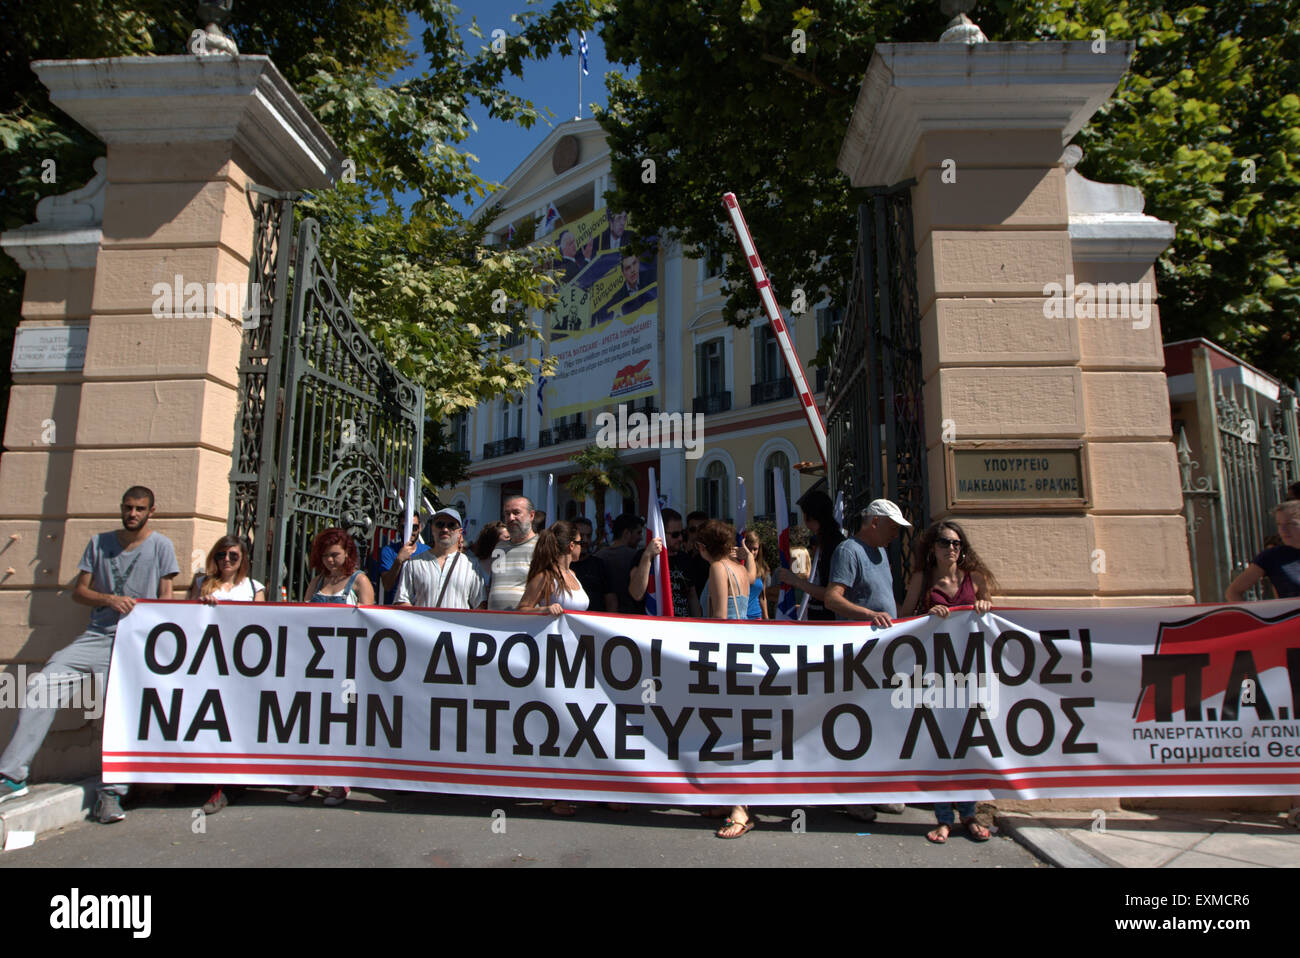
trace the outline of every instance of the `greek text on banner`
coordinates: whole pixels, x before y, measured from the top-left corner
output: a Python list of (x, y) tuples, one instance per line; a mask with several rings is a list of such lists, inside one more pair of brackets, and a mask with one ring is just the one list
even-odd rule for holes
[(1019, 798), (1294, 794), (1300, 786), (1300, 601), (1281, 600), (1234, 606), (1074, 610), (1001, 610), (902, 621), (885, 630), (852, 623), (745, 623), (582, 614), (560, 616), (300, 605), (140, 602), (119, 626), (112, 661), (103, 746), (106, 781), (341, 785), (506, 796), (687, 804), (800, 804)]

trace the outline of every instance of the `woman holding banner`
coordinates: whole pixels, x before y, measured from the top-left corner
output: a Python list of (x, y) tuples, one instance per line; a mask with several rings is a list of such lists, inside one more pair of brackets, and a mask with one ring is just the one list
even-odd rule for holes
[(750, 588), (747, 619), (768, 619), (767, 590), (772, 580), (771, 569), (766, 563), (758, 533), (747, 529), (743, 534), (744, 544), (754, 559), (756, 575)]
[[(343, 528), (329, 528), (318, 534), (313, 540), (310, 551), (310, 564), (318, 573), (307, 589), (307, 602), (351, 605), (373, 605), (376, 599), (370, 579), (359, 572), (359, 555), (355, 541)], [(328, 806), (341, 806), (351, 790), (346, 786), (334, 786), (322, 789), (325, 793), (324, 804)], [(288, 802), (298, 803), (306, 801), (318, 788), (304, 785), (294, 788), (287, 797)]]
[(808, 620), (835, 620), (835, 615), (824, 608), (823, 601), (829, 580), (832, 556), (836, 548), (845, 538), (835, 517), (833, 504), (825, 494), (815, 490), (807, 492), (797, 503), (804, 516), (804, 524), (814, 538), (814, 545), (812, 569), (807, 578), (783, 568), (776, 571), (776, 577), (781, 583), (790, 585), (808, 594), (809, 598), (806, 616)]
[[(704, 617), (732, 620), (746, 620), (748, 616), (749, 592), (755, 578), (751, 570), (753, 559), (746, 545), (741, 547), (746, 560), (743, 564), (732, 557), (736, 549), (736, 534), (732, 525), (713, 519), (700, 529), (697, 536), (701, 556), (710, 563), (708, 582), (700, 599)], [(742, 837), (755, 826), (745, 805), (734, 805), (722, 826), (715, 833), (718, 838), (731, 839)]]
[[(518, 606), (520, 611), (533, 611), (557, 616), (565, 612), (583, 612), (589, 608), (589, 599), (571, 566), (581, 555), (581, 540), (576, 526), (571, 522), (561, 520), (539, 533), (529, 570), (525, 593)], [(567, 817), (576, 814), (577, 803), (565, 801), (543, 802), (554, 814)], [(616, 811), (627, 811), (629, 805), (609, 802), (608, 807)]]
[(520, 611), (538, 611), (558, 616), (566, 611), (587, 612), (590, 600), (577, 577), (571, 570), (571, 565), (580, 555), (581, 543), (574, 524), (561, 520), (539, 533), (529, 570), (526, 591), (518, 606)]
[[(991, 609), (990, 591), (996, 587), (996, 580), (970, 544), (961, 526), (951, 520), (934, 523), (918, 537), (913, 550), (912, 572), (909, 578), (907, 595), (901, 608), (903, 616), (927, 613), (946, 618), (952, 606), (972, 606), (978, 615)], [(937, 826), (925, 836), (931, 843), (944, 844), (954, 824), (954, 802), (935, 802)], [(989, 829), (977, 821), (975, 802), (956, 802), (956, 810), (970, 838), (979, 843), (990, 839)]]
[[(231, 536), (220, 537), (207, 554), (204, 572), (196, 575), (190, 589), (189, 599), (211, 605), (228, 601), (265, 602), (266, 596), (264, 585), (251, 577), (251, 560), (249, 546), (242, 538)], [(202, 808), (203, 814), (210, 815), (219, 812), (230, 803), (225, 786), (216, 785)]]

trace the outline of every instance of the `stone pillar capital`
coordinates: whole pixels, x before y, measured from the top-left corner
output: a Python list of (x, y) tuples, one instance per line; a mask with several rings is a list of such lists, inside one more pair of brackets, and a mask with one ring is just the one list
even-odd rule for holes
[(340, 175), (344, 158), (332, 140), (267, 56), (208, 56), (179, 55), (81, 60), (36, 60), (31, 66), (49, 91), (52, 103), (109, 145), (171, 144), (231, 142), (243, 150), (272, 181), (262, 184), (280, 190), (328, 188)]

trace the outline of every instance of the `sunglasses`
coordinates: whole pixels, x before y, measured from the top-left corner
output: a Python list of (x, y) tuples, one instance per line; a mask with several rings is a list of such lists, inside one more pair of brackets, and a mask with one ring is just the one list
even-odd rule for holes
[(214, 560), (219, 561), (226, 559), (233, 562), (240, 562), (241, 555), (240, 551), (233, 549), (214, 553)]
[(432, 524), (435, 530), (456, 530), (460, 528), (458, 524), (445, 522), (436, 522)]
[(940, 538), (936, 540), (936, 545), (942, 548), (961, 548), (961, 539), (954, 539)]

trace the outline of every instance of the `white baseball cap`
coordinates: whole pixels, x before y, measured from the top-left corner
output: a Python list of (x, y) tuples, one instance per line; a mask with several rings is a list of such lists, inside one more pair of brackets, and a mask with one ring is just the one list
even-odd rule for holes
[(883, 516), (890, 519), (901, 527), (911, 528), (911, 524), (904, 517), (899, 507), (891, 501), (883, 498), (872, 501), (867, 508), (866, 514), (870, 516)]
[(433, 514), (428, 521), (432, 524), (433, 519), (441, 515), (445, 515), (454, 519), (458, 526), (463, 525), (460, 514), (454, 509), (450, 508), (442, 508)]

